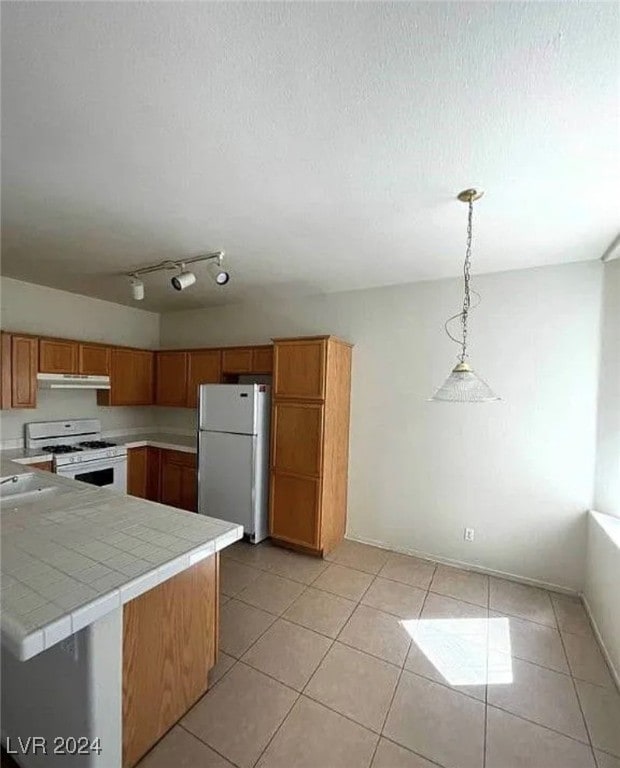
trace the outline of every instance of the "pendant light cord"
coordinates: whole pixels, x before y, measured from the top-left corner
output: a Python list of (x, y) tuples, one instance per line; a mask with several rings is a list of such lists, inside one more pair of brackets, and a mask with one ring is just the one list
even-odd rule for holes
[[(459, 356), (459, 361), (465, 364), (467, 356), (467, 347), (468, 319), (470, 310), (478, 306), (480, 302), (480, 295), (470, 287), (471, 277), (471, 259), (473, 232), (473, 200), (468, 200), (468, 213), (467, 236), (465, 257), (463, 269), (464, 283), (464, 294), (462, 310), (448, 319), (444, 325), (445, 330), (450, 339), (461, 346), (461, 352)], [(461, 339), (457, 338), (450, 333), (448, 324), (458, 318), (461, 320)], [(472, 293), (477, 299), (476, 303), (472, 307), (471, 300)]]

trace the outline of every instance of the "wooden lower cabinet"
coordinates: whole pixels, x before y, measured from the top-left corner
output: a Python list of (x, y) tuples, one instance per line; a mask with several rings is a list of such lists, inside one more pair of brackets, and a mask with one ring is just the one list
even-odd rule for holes
[(197, 474), (196, 455), (179, 451), (163, 450), (161, 454), (160, 491), (160, 499), (161, 503), (191, 511), (197, 511)]
[(148, 463), (147, 459), (148, 455), (148, 447), (135, 447), (127, 450), (127, 494), (142, 498), (148, 498), (147, 493)]
[(147, 446), (128, 449), (127, 466), (127, 493), (131, 495), (190, 511), (197, 511), (197, 459), (196, 454)]
[(45, 462), (41, 462), (33, 463), (28, 465), (29, 467), (41, 470), (52, 472), (53, 470), (53, 461), (47, 461)]
[(319, 479), (286, 474), (275, 471), (271, 476), (270, 499), (271, 523), (270, 533), (273, 538), (282, 542), (314, 550), (320, 550), (319, 534), (320, 484)]
[(123, 605), (122, 719), (123, 768), (131, 768), (191, 707), (208, 689), (208, 671), (215, 665), (217, 652), (219, 555), (215, 554)]

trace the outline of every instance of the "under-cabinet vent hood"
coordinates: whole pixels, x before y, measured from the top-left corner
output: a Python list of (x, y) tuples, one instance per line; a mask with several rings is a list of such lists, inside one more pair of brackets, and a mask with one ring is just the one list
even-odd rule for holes
[(110, 390), (110, 377), (105, 375), (56, 374), (48, 373), (37, 373), (38, 387), (48, 389), (91, 389)]

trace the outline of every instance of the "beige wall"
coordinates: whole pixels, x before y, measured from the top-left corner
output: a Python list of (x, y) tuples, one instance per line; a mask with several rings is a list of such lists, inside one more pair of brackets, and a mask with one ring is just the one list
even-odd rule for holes
[[(149, 348), (157, 347), (159, 343), (159, 315), (66, 292), (2, 277), (0, 281), (0, 313), (2, 329), (38, 334), (107, 342)], [(23, 425), (30, 421), (36, 421), (84, 417), (99, 418), (105, 431), (153, 425), (155, 421), (152, 408), (111, 408), (97, 407), (95, 391), (38, 391), (38, 408), (2, 411), (0, 415), (1, 440), (6, 441), (23, 437)]]
[[(409, 551), (418, 551), (577, 590), (583, 585), (586, 537), (586, 510), (591, 506), (593, 495), (600, 310), (603, 272), (600, 263), (584, 263), (485, 275), (474, 280), (484, 300), (471, 319), (471, 359), (476, 369), (503, 398), (500, 403), (461, 405), (426, 402), (453, 365), (457, 348), (443, 335), (443, 321), (460, 307), (462, 287), (459, 280), (447, 280), (254, 305), (230, 306), (161, 315), (162, 346), (266, 342), (273, 336), (334, 333), (354, 342), (348, 535)], [(476, 539), (472, 544), (463, 541), (463, 527), (475, 527)], [(174, 410), (169, 410), (165, 421), (176, 425)]]
[(594, 507), (601, 512), (620, 517), (620, 259), (607, 263), (604, 267), (605, 274), (602, 317), (601, 352), (598, 409), (597, 459)]

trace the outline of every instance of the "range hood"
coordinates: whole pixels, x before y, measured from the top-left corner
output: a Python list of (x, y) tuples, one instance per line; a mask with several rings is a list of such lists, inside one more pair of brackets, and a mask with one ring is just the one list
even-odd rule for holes
[(37, 373), (37, 379), (39, 388), (52, 389), (85, 389), (106, 390), (110, 390), (110, 377), (105, 375), (58, 374), (46, 373)]

